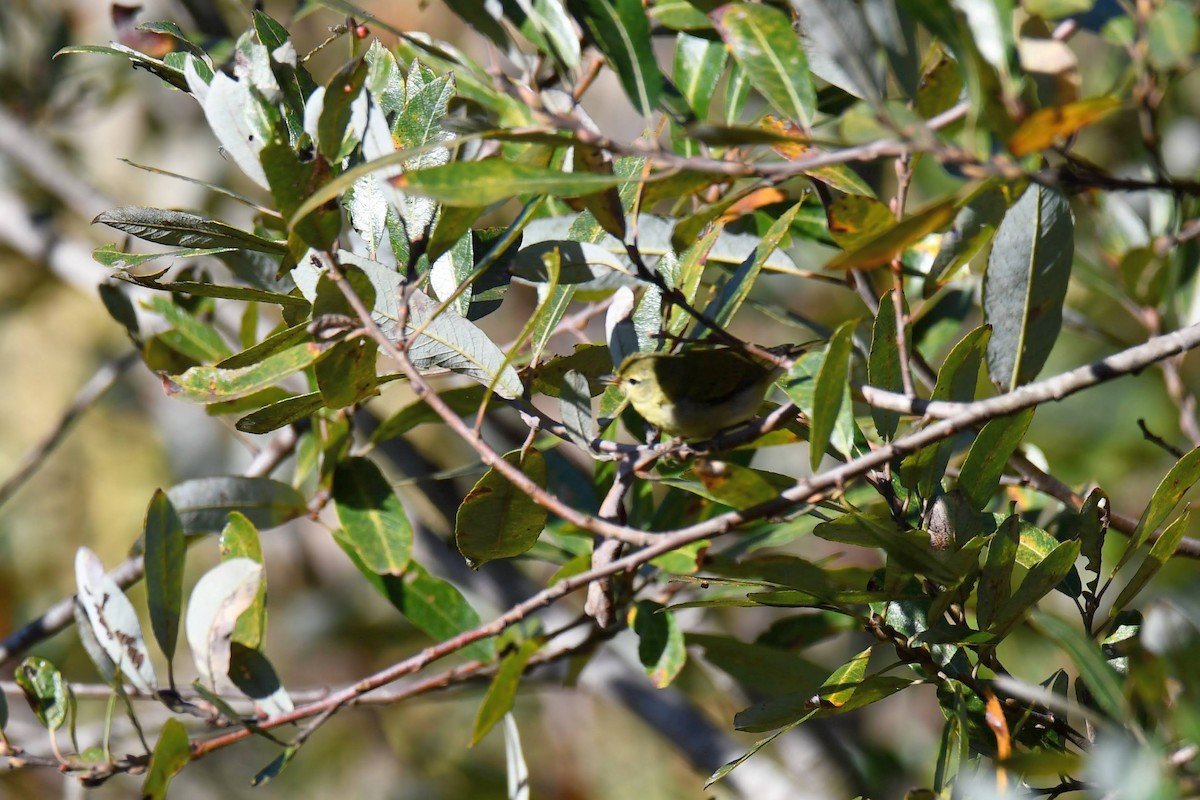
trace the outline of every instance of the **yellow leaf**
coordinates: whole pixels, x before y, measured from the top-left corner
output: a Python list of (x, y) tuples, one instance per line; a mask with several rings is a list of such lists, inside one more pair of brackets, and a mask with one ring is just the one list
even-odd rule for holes
[(1102, 97), (1038, 110), (1024, 120), (1009, 140), (1008, 145), (1011, 154), (1020, 157), (1047, 148), (1056, 141), (1071, 135), (1083, 128), (1094, 123), (1120, 106), (1120, 100), (1112, 97)]

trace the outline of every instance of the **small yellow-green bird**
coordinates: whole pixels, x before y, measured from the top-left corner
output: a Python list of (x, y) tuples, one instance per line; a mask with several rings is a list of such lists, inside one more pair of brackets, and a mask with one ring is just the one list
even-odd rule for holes
[[(772, 383), (783, 371), (778, 365), (730, 347), (694, 347), (674, 354), (662, 352), (644, 352), (632, 354), (624, 359), (615, 374), (613, 382), (620, 387), (637, 412), (648, 422), (668, 435), (689, 439), (705, 439), (754, 417)], [(786, 346), (771, 348), (771, 352), (791, 357), (799, 353), (801, 346)]]

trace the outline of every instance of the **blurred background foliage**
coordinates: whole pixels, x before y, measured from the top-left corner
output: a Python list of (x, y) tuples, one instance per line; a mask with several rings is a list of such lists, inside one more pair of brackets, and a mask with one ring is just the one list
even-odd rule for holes
[[(197, 185), (132, 168), (117, 156), (250, 192), (246, 179), (220, 156), (197, 103), (115, 58), (51, 56), (65, 45), (102, 43), (116, 37), (108, 4), (94, 0), (8, 0), (0, 5), (0, 445), (0, 479), (20, 469), (21, 458), (47, 434), (93, 372), (130, 348), (97, 299), (96, 287), (106, 275), (89, 254), (113, 235), (88, 224), (96, 212), (128, 204), (188, 208), (234, 224), (249, 224), (249, 210)], [(165, 398), (158, 378), (135, 365), (85, 416), (28, 482), (0, 510), (0, 630), (9, 631), (73, 590), (71, 555), (84, 544), (112, 565), (123, 558), (140, 530), (148, 496), (186, 478), (239, 472), (258, 447), (226, 418)], [(255, 742), (213, 754), (174, 783), (172, 797), (331, 797), (448, 798), (504, 796), (504, 753), (498, 734), (467, 750), (467, 733), (483, 689), (480, 683), (378, 710), (346, 710), (326, 726), (277, 780), (255, 791), (246, 782), (275, 752)], [(693, 798), (712, 767), (730, 754), (714, 737), (707, 762), (689, 756), (660, 721), (647, 718), (649, 685), (627, 685), (639, 670), (628, 632), (613, 647), (632, 668), (625, 676), (589, 665), (581, 693), (561, 688), (567, 669), (544, 669), (524, 684), (516, 706), (537, 798)], [(273, 602), (268, 652), (292, 689), (339, 685), (387, 665), (425, 643), (366, 585), (322, 528), (301, 521), (263, 536)], [(757, 797), (897, 796), (907, 785), (926, 783), (943, 720), (927, 687), (902, 693), (861, 713), (805, 726), (760, 755)], [(1180, 442), (1179, 417), (1158, 371), (1148, 370), (1039, 409), (1028, 435), (1058, 477), (1077, 488), (1094, 483), (1108, 491), (1116, 508), (1136, 515), (1174, 459), (1140, 432), (1137, 419), (1168, 441)], [(1053, 374), (1146, 338), (1146, 321), (1082, 282), (1073, 284), (1063, 333), (1043, 374)], [(744, 705), (729, 677), (692, 659), (671, 693), (690, 736), (713, 730), (746, 748), (759, 735), (729, 733), (729, 718)], [(1165, 166), (1170, 174), (1194, 176), (1200, 163), (1200, 75), (1193, 71), (1175, 82), (1159, 108)], [(487, 64), (490, 49), (438, 2), (362, 1), (363, 7), (392, 25), (449, 40)], [(414, 513), (426, 562), (469, 587), (475, 581), (445, 544), (454, 507), (478, 474), (469, 471), (446, 481), (447, 502)], [(794, 313), (832, 327), (858, 307), (851, 290), (821, 284), (765, 282), (758, 291)], [(1085, 97), (1111, 87), (1128, 66), (1124, 51), (1105, 40), (1100, 19), (1070, 39)], [(1143, 158), (1128, 116), (1120, 115), (1082, 131), (1076, 151), (1114, 173)], [(476, 460), (457, 443), (423, 430), (396, 460), (410, 474), (459, 470)], [(584, 101), (609, 136), (632, 139), (642, 128), (612, 75), (605, 74)], [(0, 797), (76, 796), (76, 783), (41, 770), (0, 773)], [(1050, 673), (1062, 655), (1042, 639), (1018, 634), (1001, 657), (1033, 679)], [(707, 624), (751, 640), (779, 616), (766, 609), (708, 612)], [(71, 632), (36, 647), (73, 679), (92, 680), (93, 673)], [(343, 17), (318, 10), (288, 27), (302, 52), (316, 46)], [(913, 207), (939, 191), (948, 178), (930, 159), (916, 172)], [(1080, 229), (1078, 258), (1099, 272), (1113, 269), (1094, 242), (1106, 232)], [(146, 2), (141, 20), (178, 19), (187, 31), (198, 26), (181, 4)], [(848, 635), (817, 648), (809, 657), (831, 668), (859, 649)], [(1195, 564), (1170, 564), (1160, 585), (1195, 596)], [(488, 583), (473, 600), (486, 619), (512, 602)], [(748, 338), (772, 343), (789, 337), (764, 317), (744, 324)], [(19, 702), (12, 702), (11, 738), (33, 740), (37, 729)], [(1131, 192), (1116, 198), (1138, 219), (1159, 214), (1150, 196)], [(345, 45), (337, 43), (311, 67), (320, 78), (345, 60)], [(130, 797), (137, 778), (116, 778), (89, 797)], [(246, 11), (233, 1), (214, 5), (235, 33), (246, 25)], [(188, 562), (189, 582), (216, 561), (216, 553), (197, 547)], [(380, 416), (406, 403), (405, 392), (390, 392), (373, 406)], [(103, 717), (103, 700), (80, 700), (92, 730)], [(1195, 355), (1186, 358), (1180, 378), (1189, 387), (1198, 381)], [(286, 21), (295, 4), (269, 1), (266, 12)], [(805, 556), (819, 559), (829, 544), (807, 539)], [(1045, 501), (1014, 488), (1013, 498), (1035, 507)], [(774, 451), (765, 467), (799, 459)], [(710, 790), (718, 798), (734, 792), (732, 781)], [(796, 261), (826, 256), (799, 248)]]

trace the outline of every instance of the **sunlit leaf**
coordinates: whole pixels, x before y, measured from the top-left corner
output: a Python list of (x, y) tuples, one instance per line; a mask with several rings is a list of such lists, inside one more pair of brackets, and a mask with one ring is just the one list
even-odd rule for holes
[(683, 633), (673, 612), (665, 609), (661, 604), (650, 601), (639, 601), (629, 611), (629, 623), (639, 639), (638, 652), (640, 662), (654, 685), (659, 688), (664, 688), (672, 683), (684, 666), (687, 657)]
[(786, 14), (770, 6), (745, 3), (733, 3), (717, 9), (711, 16), (717, 30), (753, 85), (784, 118), (796, 122), (806, 129), (810, 127), (816, 107), (816, 99), (810, 76), (808, 60)]
[[(547, 512), (493, 467), (480, 479), (465, 498), (456, 515), (455, 542), (460, 552), (475, 569), (491, 560), (518, 556), (530, 549), (537, 540), (546, 522)], [(544, 487), (546, 483), (546, 464), (541, 452), (531, 449), (525, 452), (513, 451), (504, 456), (504, 460), (516, 467), (537, 485)]]
[(501, 659), (498, 669), (477, 712), (471, 733), (471, 744), (475, 745), (502, 719), (511, 711), (519, 684), (520, 679), (530, 658), (540, 649), (542, 642), (536, 639), (530, 639), (521, 643), (518, 648)]
[(80, 547), (76, 554), (75, 569), (77, 590), (76, 599), (108, 663), (98, 663), (97, 666), (106, 676), (117, 672), (140, 692), (151, 695), (157, 688), (157, 680), (142, 634), (136, 610), (114, 581), (105, 573), (103, 565), (98, 556), (86, 547)]
[(345, 539), (354, 549), (366, 567), (380, 574), (401, 575), (410, 561), (413, 539), (413, 531), (398, 497), (383, 475), (373, 462), (365, 458), (352, 458), (341, 461), (334, 470), (333, 483), (333, 498), (337, 513), (346, 535)]
[(191, 759), (190, 742), (186, 729), (178, 719), (170, 718), (164, 722), (150, 760), (150, 765), (141, 789), (143, 800), (166, 800), (168, 788), (173, 777), (181, 771)]
[(185, 623), (186, 636), (197, 669), (203, 681), (211, 687), (229, 674), (232, 636), (238, 618), (255, 600), (263, 574), (263, 566), (249, 558), (236, 558), (224, 561), (204, 574), (194, 587), (189, 601)]

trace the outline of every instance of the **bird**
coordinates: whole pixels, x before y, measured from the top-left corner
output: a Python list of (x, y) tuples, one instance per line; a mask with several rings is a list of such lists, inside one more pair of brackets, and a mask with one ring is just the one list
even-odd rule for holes
[[(642, 352), (631, 354), (621, 362), (612, 380), (622, 391), (637, 412), (649, 423), (668, 435), (684, 439), (705, 439), (754, 417), (772, 383), (784, 371), (782, 366), (740, 349), (726, 346), (696, 346), (675, 353), (659, 352)], [(805, 345), (785, 345), (768, 349), (773, 354), (789, 359), (802, 352)]]

